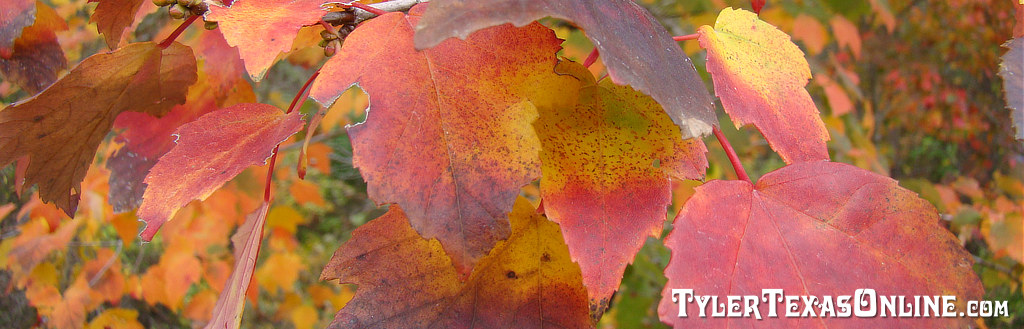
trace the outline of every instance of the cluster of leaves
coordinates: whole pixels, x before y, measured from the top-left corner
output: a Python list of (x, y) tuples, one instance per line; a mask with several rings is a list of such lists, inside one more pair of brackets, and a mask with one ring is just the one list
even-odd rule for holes
[[(731, 9), (714, 12), (716, 23), (695, 28), (696, 45), (706, 50), (706, 69), (723, 109), (736, 125), (753, 124), (786, 166), (751, 180), (721, 131), (703, 79), (658, 20), (632, 1), (435, 1), (367, 20), (346, 37), (341, 49), (298, 90), (286, 113), (271, 99), (257, 104), (251, 81), (261, 81), (283, 52), (300, 65), (318, 64), (324, 57), (314, 45), (331, 26), (323, 21), (323, 0), (239, 1), (212, 5), (204, 18), (220, 28), (175, 41), (196, 15), (176, 29), (164, 28), (164, 41), (121, 44), (132, 24), (154, 9), (140, 0), (112, 10), (101, 0), (92, 17), (112, 52), (90, 56), (57, 80), (67, 62), (51, 26), (65, 20), (43, 3), (1, 22), (0, 36), (12, 36), (3, 58), (4, 78), (34, 96), (0, 110), (0, 166), (15, 162), (12, 187), (38, 185), (35, 200), (18, 208), (19, 235), (0, 244), (12, 281), (52, 327), (82, 326), (92, 311), (90, 325), (137, 321), (135, 311), (115, 306), (141, 304), (168, 309), (211, 327), (238, 327), (247, 294), (254, 301), (257, 285), (283, 302), (274, 319), (290, 318), (297, 328), (314, 325), (318, 308), (339, 310), (331, 326), (350, 327), (595, 326), (614, 298), (630, 262), (647, 263), (644, 243), (661, 236), (669, 206), (676, 199), (678, 214), (664, 244), (670, 251), (659, 309), (660, 321), (682, 327), (692, 325), (676, 317), (669, 288), (691, 287), (712, 295), (755, 293), (768, 286), (796, 294), (835, 295), (870, 286), (886, 294), (957, 295), (960, 301), (982, 298), (983, 290), (960, 239), (941, 226), (935, 207), (886, 176), (829, 160), (829, 135), (850, 139), (843, 128), (858, 125), (850, 111), (876, 108), (858, 97), (857, 77), (848, 66), (861, 55), (860, 29), (841, 15), (828, 20), (843, 51), (825, 50), (817, 17), (796, 15), (792, 34), (818, 60), (826, 56), (834, 73), (813, 74), (827, 97), (832, 116), (824, 121), (805, 86), (814, 68), (788, 36), (750, 11)], [(320, 125), (329, 134), (353, 104), (359, 109), (374, 104), (363, 123), (349, 127), (352, 165), (360, 170), (370, 200), (390, 206), (386, 214), (358, 228), (327, 264), (320, 278), (359, 285), (356, 293), (323, 283), (301, 292), (294, 289), (303, 269), (320, 265), (296, 236), (300, 225), (313, 222), (289, 206), (274, 206), (271, 177), (288, 183), (291, 200), (320, 208), (326, 203), (318, 187), (302, 180), (307, 163), (327, 178), (330, 147), (309, 141)], [(917, 189), (943, 213), (987, 218), (953, 222), (977, 228), (996, 256), (1008, 255), (1017, 265), (996, 275), (1020, 273), (1020, 179), (997, 180), (1001, 193), (987, 192), (958, 180), (953, 188), (929, 184)], [(584, 65), (557, 57), (562, 42), (551, 29), (533, 21), (549, 16), (564, 19), (583, 30), (596, 48)], [(73, 274), (57, 276), (55, 263), (43, 261), (51, 251), (113, 237), (101, 224), (110, 224), (121, 243), (79, 254)], [(166, 251), (142, 271), (136, 256), (134, 269), (123, 266), (123, 248), (140, 254), (152, 245), (135, 246), (136, 216), (146, 222), (141, 239), (160, 241)], [(305, 143), (296, 143), (298, 171), (273, 171), (281, 145), (306, 125)], [(876, 157), (848, 147), (834, 155), (882, 173)], [(710, 175), (702, 136), (713, 132), (724, 147)], [(736, 168), (735, 180), (713, 180), (683, 194), (672, 195), (680, 184), (698, 185), (706, 176), (719, 177), (726, 161)], [(920, 326), (964, 325), (973, 319), (920, 319)], [(305, 89), (329, 111), (301, 111)], [(271, 254), (256, 267), (267, 227)], [(826, 325), (861, 327), (863, 323), (828, 319)], [(369, 95), (367, 101), (351, 91), (355, 84)], [(118, 132), (115, 144), (103, 144), (110, 131)], [(77, 219), (61, 223), (57, 209)], [(92, 165), (97, 153), (109, 172)], [(604, 65), (589, 66), (598, 53)], [(0, 219), (15, 208), (3, 206)], [(261, 199), (245, 191), (265, 191)]]

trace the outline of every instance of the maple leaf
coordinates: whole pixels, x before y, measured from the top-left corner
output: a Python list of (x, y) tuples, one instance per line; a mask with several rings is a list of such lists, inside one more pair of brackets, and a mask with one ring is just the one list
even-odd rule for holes
[(126, 29), (132, 25), (139, 10), (147, 0), (88, 0), (91, 2), (98, 2), (90, 21), (96, 23), (97, 31), (103, 35), (106, 43), (110, 49), (117, 49)]
[(145, 327), (137, 321), (138, 315), (138, 311), (133, 309), (119, 308), (108, 308), (91, 320), (85, 328), (90, 329), (122, 328), (125, 329), (144, 329)]
[(205, 17), (207, 21), (216, 21), (229, 44), (238, 48), (241, 57), (249, 74), (254, 81), (259, 81), (273, 63), (279, 54), (290, 50), (293, 42), (301, 27), (317, 24), (326, 12), (320, 8), (324, 0), (236, 0), (227, 8), (215, 4), (210, 6)]
[[(323, 197), (318, 186), (316, 184), (303, 180), (294, 180), (289, 187), (289, 192), (295, 200), (296, 203), (304, 205), (314, 205), (320, 207), (327, 207), (327, 202)], [(0, 206), (0, 210), (4, 209)], [(1, 219), (4, 216), (0, 216)]]
[[(300, 273), (305, 271), (305, 267), (302, 256), (294, 252), (276, 252), (267, 257), (254, 274), (261, 290), (273, 296), (277, 296), (282, 291), (289, 293), (294, 292)], [(294, 231), (288, 233), (294, 236)]]
[[(14, 41), (9, 57), (0, 54), (0, 72), (6, 80), (13, 82), (30, 94), (35, 94), (53, 83), (57, 78), (58, 72), (67, 68), (67, 61), (58, 41), (55, 32), (69, 29), (66, 23), (52, 8), (40, 2), (36, 6), (36, 18), (33, 24), (23, 29), (20, 37)], [(1, 48), (0, 53), (5, 52)]]
[(269, 204), (265, 202), (258, 209), (248, 216), (245, 222), (231, 238), (234, 247), (235, 265), (215, 304), (211, 321), (207, 323), (206, 328), (238, 328), (240, 323), (245, 300), (246, 293), (252, 278), (262, 241), (264, 226), (268, 214)]
[(855, 58), (860, 58), (862, 42), (856, 25), (844, 17), (836, 14), (830, 21), (830, 24), (833, 30), (837, 43), (841, 46), (848, 48)]
[(107, 159), (106, 167), (111, 170), (110, 181), (110, 196), (109, 201), (115, 212), (124, 212), (132, 210), (140, 205), (146, 186), (143, 181), (150, 170), (162, 156), (175, 146), (173, 132), (183, 124), (194, 120), (203, 115), (221, 108), (213, 97), (215, 90), (209, 86), (206, 79), (201, 79), (189, 89), (186, 103), (175, 107), (167, 114), (160, 118), (140, 113), (129, 112), (118, 116), (114, 123), (114, 128), (124, 130), (115, 140), (125, 144)]
[(1001, 57), (1000, 69), (998, 74), (1003, 78), (1003, 84), (1004, 96), (1006, 100), (1006, 107), (1011, 110), (1011, 116), (1013, 125), (1016, 129), (1016, 138), (1019, 140), (1024, 140), (1024, 37), (1019, 37), (1004, 43), (1002, 47), (1010, 49)]
[(821, 52), (825, 48), (827, 39), (827, 33), (824, 26), (815, 18), (806, 14), (799, 14), (793, 22), (792, 39), (802, 41), (804, 45), (811, 55), (815, 55)]
[(120, 301), (124, 291), (125, 281), (121, 269), (120, 255), (116, 254), (114, 250), (107, 248), (102, 248), (96, 251), (96, 258), (90, 260), (86, 262), (82, 269), (81, 275), (90, 279), (90, 286), (91, 290), (96, 291), (103, 301), (113, 303), (117, 303)]
[(307, 223), (309, 219), (298, 212), (295, 208), (288, 206), (277, 206), (270, 210), (267, 219), (267, 226), (273, 229), (281, 229), (291, 234), (295, 234), (299, 225), (302, 225)]
[(855, 109), (853, 103), (839, 82), (833, 81), (827, 74), (818, 74), (814, 76), (816, 83), (823, 88), (830, 107), (832, 116), (840, 116), (851, 112)]
[(828, 133), (810, 96), (804, 88), (811, 76), (810, 69), (802, 51), (790, 41), (789, 36), (758, 18), (756, 14), (743, 10), (728, 8), (721, 10), (714, 28), (706, 25), (698, 28), (699, 42), (707, 51), (707, 68), (713, 79), (715, 93), (721, 100), (723, 107), (737, 127), (750, 123), (754, 125), (786, 163), (829, 159), (826, 142), (829, 138)]
[(92, 291), (86, 278), (80, 275), (64, 292), (61, 300), (58, 304), (54, 306), (50, 316), (50, 320), (54, 328), (80, 328), (84, 327), (87, 314), (94, 306), (90, 307), (93, 302), (99, 299), (98, 293)]
[(227, 45), (218, 30), (207, 31), (200, 35), (196, 49), (201, 67), (198, 81), (189, 88), (185, 104), (177, 105), (167, 114), (159, 118), (144, 113), (128, 112), (118, 116), (114, 123), (114, 130), (123, 131), (117, 136), (116, 141), (125, 145), (109, 157), (105, 166), (111, 170), (109, 182), (109, 201), (115, 212), (124, 212), (139, 207), (146, 187), (143, 180), (157, 160), (174, 146), (173, 132), (184, 123), (190, 122), (203, 115), (218, 109), (242, 103), (251, 103), (256, 101), (251, 85), (242, 75), (244, 68), (238, 56), (237, 50)]
[(0, 49), (11, 48), (15, 40), (21, 35), (23, 28), (32, 25), (35, 19), (36, 1), (32, 0), (10, 0), (4, 2), (3, 8), (0, 8)]
[(509, 216), (512, 228), (509, 239), (498, 243), (488, 256), (482, 259), (466, 282), (461, 282), (455, 269), (437, 241), (424, 239), (413, 230), (400, 206), (392, 206), (386, 214), (357, 228), (350, 239), (337, 250), (321, 275), (321, 280), (335, 280), (360, 285), (354, 297), (335, 317), (330, 328), (510, 328), (540, 328), (544, 327), (581, 328), (593, 327), (588, 314), (586, 291), (582, 284), (578, 267), (571, 260), (557, 225), (541, 217), (525, 199), (519, 198)]
[(657, 103), (650, 97), (625, 86), (618, 86), (606, 80), (598, 85), (587, 68), (573, 62), (563, 61), (555, 68), (556, 72), (565, 72), (581, 79), (577, 105), (542, 111), (535, 125), (541, 143), (542, 177), (540, 189), (546, 215), (560, 225), (574, 261), (579, 262), (597, 318), (607, 306), (612, 294), (618, 287), (624, 271), (648, 236), (658, 238), (666, 218), (666, 207), (671, 201), (671, 178), (696, 179), (703, 177), (707, 165), (704, 143), (696, 139), (682, 140), (679, 131)]
[(146, 241), (151, 240), (161, 226), (175, 214), (179, 208), (196, 199), (204, 199), (226, 182), (240, 173), (249, 166), (265, 164), (277, 145), (302, 128), (303, 121), (298, 111), (287, 114), (274, 106), (256, 103), (233, 106), (209, 113), (178, 128), (176, 145), (154, 165), (144, 181), (148, 186), (137, 214), (147, 225), (140, 235)]
[(142, 298), (150, 305), (162, 304), (175, 311), (180, 309), (186, 295), (189, 291), (191, 286), (200, 281), (202, 268), (201, 260), (197, 256), (195, 243), (187, 236), (179, 235), (171, 237), (157, 264), (149, 267), (141, 279), (141, 285), (148, 288), (142, 290)]
[(130, 44), (113, 52), (96, 54), (86, 59), (65, 76), (34, 97), (0, 110), (0, 168), (24, 156), (31, 158), (25, 172), (25, 185), (39, 184), (39, 196), (43, 201), (54, 203), (70, 216), (77, 207), (82, 181), (99, 144), (109, 131), (117, 115), (126, 111), (139, 111), (155, 115), (163, 115), (174, 105), (184, 101), (186, 89), (196, 80), (196, 64), (191, 49), (175, 42), (163, 50), (152, 42)]
[(310, 96), (328, 107), (350, 86), (356, 83), (368, 93), (373, 111), (368, 112), (366, 121), (348, 128), (353, 148), (353, 165), (359, 168), (366, 182), (368, 195), (378, 203), (398, 203), (406, 211), (414, 228), (428, 238), (437, 238), (453, 258), (461, 273), (467, 274), (477, 260), (508, 234), (507, 214), (521, 187), (539, 176), (538, 140), (530, 124), (536, 117), (537, 109), (574, 101), (565, 99), (563, 91), (577, 85), (574, 78), (554, 73), (555, 56), (560, 43), (551, 30), (537, 24), (516, 28), (506, 25), (481, 31), (465, 40), (452, 40), (430, 49), (418, 51), (413, 48), (413, 27), (426, 6), (418, 5), (406, 15), (399, 13), (386, 14), (364, 23), (347, 38), (341, 50), (321, 70), (321, 78), (314, 83)]
[(618, 84), (626, 84), (654, 98), (680, 128), (684, 138), (708, 135), (717, 124), (712, 100), (690, 60), (659, 22), (644, 9), (631, 0), (588, 1), (584, 0), (554, 0), (544, 1), (522, 0), (434, 0), (417, 27), (416, 46), (421, 49), (435, 46), (450, 37), (466, 38), (479, 29), (506, 23), (522, 26), (547, 16), (569, 20), (584, 30), (599, 52), (612, 80)]
[[(744, 181), (713, 181), (700, 186), (678, 215), (665, 243), (673, 252), (665, 273), (668, 278), (659, 308), (661, 320), (679, 327), (713, 327), (758, 326), (856, 328), (884, 326), (940, 328), (969, 326), (973, 319), (940, 317), (906, 319), (880, 318), (783, 318), (760, 321), (751, 318), (701, 322), (697, 316), (677, 317), (678, 306), (671, 296), (671, 288), (693, 289), (699, 295), (761, 295), (764, 288), (782, 289), (786, 295), (838, 296), (853, 294), (856, 289), (871, 288), (880, 296), (899, 295), (955, 295), (959, 304), (982, 298), (982, 286), (972, 269), (971, 255), (961, 246), (958, 239), (940, 225), (936, 209), (911, 191), (899, 187), (896, 181), (846, 164), (819, 161), (794, 164), (765, 175), (754, 185)], [(687, 314), (698, 315), (697, 303), (686, 303)], [(770, 303), (759, 303), (759, 313), (766, 318)]]
[(12, 246), (6, 256), (8, 269), (17, 277), (25, 276), (47, 257), (52, 251), (64, 249), (73, 237), (81, 221), (70, 221), (66, 222), (54, 231), (50, 233), (46, 220), (38, 218), (20, 226), (21, 234), (13, 239)]
[(204, 32), (200, 35), (196, 47), (197, 56), (203, 64), (202, 69), (208, 76), (208, 81), (216, 91), (216, 98), (221, 106), (228, 106), (234, 104), (224, 104), (241, 99), (254, 99), (246, 102), (254, 102), (255, 97), (252, 88), (244, 77), (246, 71), (244, 63), (240, 57), (238, 48), (230, 46), (219, 28), (218, 29)]

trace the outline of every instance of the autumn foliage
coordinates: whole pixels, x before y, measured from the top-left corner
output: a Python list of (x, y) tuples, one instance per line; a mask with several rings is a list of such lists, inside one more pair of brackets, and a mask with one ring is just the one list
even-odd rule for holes
[[(663, 1), (401, 0), (345, 3), (316, 0), (131, 0), (43, 1), (10, 0), (0, 12), (0, 169), (1, 282), (13, 327), (99, 328), (280, 326), (345, 328), (740, 327), (916, 328), (1013, 327), (1024, 323), (1024, 229), (1023, 122), (1024, 4), (974, 5), (870, 2), (848, 5), (822, 0), (825, 9), (791, 1), (683, 4)], [(1010, 300), (1010, 317), (708, 319), (676, 316), (679, 309), (699, 311), (673, 298), (674, 288), (689, 288), (706, 295), (760, 295), (762, 289), (782, 289), (791, 295), (836, 296), (871, 287), (883, 295), (956, 295), (955, 311), (965, 311), (969, 300)], [(920, 34), (918, 23), (897, 21), (929, 10), (969, 19), (958, 28), (1004, 24), (976, 40), (989, 60), (948, 74), (993, 87), (990, 99), (924, 62), (886, 63), (875, 40)], [(905, 151), (902, 134), (921, 145)]]

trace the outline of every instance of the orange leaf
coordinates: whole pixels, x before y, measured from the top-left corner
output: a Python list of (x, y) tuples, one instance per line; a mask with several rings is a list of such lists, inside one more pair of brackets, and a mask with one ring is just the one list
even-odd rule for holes
[(754, 13), (737, 9), (727, 8), (721, 11), (715, 27), (701, 26), (698, 31), (700, 44), (707, 50), (707, 68), (712, 76), (716, 95), (720, 97), (723, 106), (737, 127), (749, 123), (757, 127), (775, 151), (788, 163), (829, 159), (825, 141), (829, 139), (828, 133), (810, 96), (804, 88), (811, 76), (809, 67), (804, 55), (786, 34), (758, 18)]
[(652, 15), (632, 0), (551, 0), (541, 1), (519, 0), (433, 0), (422, 21), (416, 28), (416, 46), (421, 49), (436, 46), (449, 37), (467, 38), (475, 31), (509, 22), (519, 27), (548, 16), (567, 20), (582, 28), (598, 50), (612, 80), (619, 85), (627, 85), (654, 98), (680, 128), (684, 138), (708, 135), (717, 123), (714, 112), (714, 103), (689, 59), (672, 37)]
[(121, 272), (121, 263), (118, 255), (113, 250), (106, 248), (102, 248), (97, 251), (96, 258), (87, 261), (83, 267), (82, 273), (89, 281), (92, 290), (98, 292), (104, 301), (116, 304), (120, 301), (125, 289), (124, 284), (124, 276)]
[(193, 284), (198, 282), (201, 276), (202, 266), (200, 261), (197, 257), (190, 241), (186, 238), (179, 238), (168, 244), (158, 263), (147, 270), (142, 279), (143, 297), (150, 305), (163, 304), (174, 311), (181, 308), (185, 296)]
[[(243, 102), (255, 102), (255, 96), (249, 83), (244, 77), (245, 67), (237, 48), (230, 46), (225, 39), (220, 29), (209, 31), (204, 31), (200, 36), (196, 47), (197, 57), (203, 62), (202, 69), (207, 75), (206, 82), (213, 86), (216, 91), (216, 97), (221, 107)], [(237, 101), (239, 98), (252, 100)]]
[(114, 228), (119, 238), (126, 244), (132, 243), (138, 235), (139, 231), (139, 222), (137, 217), (132, 213), (125, 213), (123, 214), (114, 215), (111, 219), (111, 224)]
[(18, 277), (30, 271), (53, 251), (65, 249), (82, 221), (71, 220), (66, 222), (50, 235), (46, 220), (35, 219), (21, 226), (22, 233), (13, 239), (13, 245), (7, 256), (9, 269)]
[(91, 303), (94, 297), (98, 297), (95, 293), (91, 292), (88, 282), (85, 277), (80, 276), (63, 292), (62, 301), (54, 307), (50, 320), (51, 325), (55, 328), (80, 328), (84, 326), (88, 309), (87, 305)]
[(815, 55), (819, 53), (824, 49), (826, 42), (826, 32), (824, 26), (816, 19), (809, 15), (801, 14), (796, 17), (793, 23), (793, 39), (802, 41), (811, 55)]
[(839, 46), (843, 46), (848, 48), (854, 56), (855, 58), (859, 58), (861, 53), (861, 38), (857, 26), (842, 16), (837, 15), (833, 17), (830, 23)]
[(226, 285), (220, 294), (213, 310), (212, 320), (204, 328), (215, 328), (219, 329), (238, 328), (244, 307), (246, 293), (249, 289), (261, 245), (264, 227), (269, 207), (269, 203), (263, 203), (256, 211), (249, 215), (246, 221), (231, 238), (235, 249), (235, 265)]
[(303, 127), (301, 115), (298, 111), (286, 114), (276, 107), (264, 104), (239, 104), (207, 114), (192, 122), (181, 126), (177, 131), (177, 145), (156, 163), (144, 181), (148, 186), (137, 214), (147, 225), (140, 237), (148, 242), (164, 223), (174, 215), (178, 209), (195, 199), (204, 199), (226, 182), (249, 166), (264, 164), (272, 154), (275, 146)]
[(306, 224), (307, 219), (296, 211), (294, 208), (287, 206), (277, 206), (271, 209), (267, 217), (267, 226), (272, 229), (276, 228), (280, 228), (290, 233), (295, 234), (298, 225)]
[(576, 85), (573, 77), (555, 75), (553, 68), (560, 42), (550, 30), (536, 23), (519, 28), (506, 25), (480, 31), (466, 40), (451, 40), (431, 49), (416, 51), (413, 46), (413, 28), (425, 6), (417, 5), (407, 15), (395, 13), (380, 16), (364, 23), (347, 38), (341, 50), (321, 70), (321, 77), (314, 83), (310, 96), (329, 107), (350, 86), (356, 83), (368, 92), (372, 108), (365, 122), (348, 128), (353, 144), (353, 165), (361, 170), (370, 197), (378, 203), (398, 203), (406, 211), (414, 228), (426, 238), (438, 238), (461, 272), (467, 274), (477, 260), (508, 234), (507, 214), (521, 187), (539, 176), (538, 141), (530, 124), (536, 117), (536, 109), (566, 101), (560, 91)]
[(211, 318), (210, 310), (214, 308), (218, 297), (217, 293), (215, 291), (207, 290), (203, 290), (193, 295), (192, 295), (189, 302), (185, 307), (182, 314), (187, 318), (197, 322), (204, 323), (209, 322)]
[(832, 80), (828, 75), (822, 74), (817, 74), (815, 77), (815, 81), (823, 88), (833, 116), (840, 116), (851, 112), (854, 108), (853, 104), (849, 97), (840, 84)]
[(308, 292), (314, 304), (319, 307), (323, 307), (333, 312), (337, 312), (346, 305), (353, 295), (353, 289), (347, 286), (337, 287), (338, 286), (329, 287), (321, 285), (314, 285), (308, 288)]
[(109, 328), (130, 329), (144, 329), (144, 326), (137, 321), (138, 311), (132, 309), (118, 308), (111, 308), (105, 310), (90, 321), (86, 329), (105, 329)]
[(10, 58), (0, 55), (0, 71), (6, 80), (16, 83), (21, 88), (30, 94), (35, 94), (53, 83), (57, 78), (57, 73), (67, 68), (67, 61), (54, 32), (67, 30), (66, 22), (51, 8), (41, 2), (36, 2), (36, 19), (34, 24), (23, 29), (21, 36), (14, 41), (12, 52)]
[(289, 191), (297, 203), (306, 205), (310, 204), (322, 207), (326, 206), (326, 201), (321, 194), (319, 187), (315, 184), (304, 180), (294, 180), (289, 188)]
[(598, 85), (589, 71), (581, 65), (564, 61), (555, 68), (556, 72), (567, 72), (581, 80), (577, 105), (542, 111), (535, 125), (541, 143), (542, 177), (540, 189), (546, 215), (560, 225), (573, 260), (580, 265), (593, 308), (602, 313), (619, 285), (623, 272), (649, 236), (658, 238), (666, 218), (666, 207), (671, 201), (671, 178), (696, 179), (703, 177), (707, 163), (703, 141), (695, 139), (683, 140), (677, 127), (653, 99), (626, 86), (618, 86), (606, 80)]
[(97, 31), (103, 35), (107, 45), (111, 49), (117, 49), (125, 30), (134, 22), (137, 13), (141, 7), (148, 0), (90, 0), (90, 2), (98, 2), (90, 21), (96, 23)]
[(210, 5), (206, 20), (218, 22), (219, 28), (230, 45), (237, 47), (251, 78), (255, 81), (259, 81), (280, 53), (290, 50), (293, 42), (301, 27), (316, 24), (326, 12), (320, 8), (324, 0), (236, 0), (227, 8), (216, 5)]
[(11, 213), (15, 208), (15, 205), (11, 203), (7, 203), (9, 204), (0, 205), (0, 222), (4, 221), (7, 215)]
[(333, 151), (329, 146), (323, 143), (311, 143), (305, 153), (305, 155), (308, 159), (308, 164), (312, 167), (316, 169), (322, 174), (331, 174), (330, 155)]
[[(981, 283), (973, 271), (971, 255), (961, 246), (958, 239), (940, 225), (936, 209), (911, 191), (899, 187), (896, 181), (846, 164), (826, 162), (807, 162), (790, 165), (765, 175), (754, 185), (744, 181), (713, 181), (701, 186), (680, 212), (665, 243), (673, 251), (665, 273), (668, 278), (659, 309), (661, 320), (679, 328), (693, 326), (720, 328), (733, 327), (794, 327), (862, 328), (873, 327), (937, 328), (968, 327), (974, 319), (962, 317), (895, 318), (891, 317), (841, 318), (836, 316), (799, 318), (783, 316), (785, 305), (776, 305), (778, 318), (761, 321), (753, 317), (711, 320), (698, 317), (697, 303), (685, 302), (687, 318), (678, 317), (679, 304), (673, 303), (672, 288), (693, 289), (695, 294), (717, 296), (724, 301), (726, 295), (762, 295), (762, 289), (782, 289), (785, 294), (817, 297), (853, 295), (856, 289), (873, 288), (879, 297), (895, 295), (918, 296), (954, 295), (961, 311), (967, 300), (979, 300), (984, 293)], [(759, 314), (767, 319), (771, 302), (757, 304)]]
[(292, 310), (289, 317), (291, 321), (296, 329), (310, 329), (314, 328), (318, 320), (318, 316), (317, 309), (309, 305), (301, 305)]
[(11, 48), (15, 40), (21, 35), (24, 28), (32, 25), (36, 18), (36, 8), (34, 0), (4, 0), (4, 8), (0, 9), (0, 50)]
[(295, 292), (295, 284), (298, 280), (300, 272), (304, 271), (306, 266), (303, 263), (302, 255), (292, 252), (277, 252), (270, 254), (256, 271), (254, 275), (262, 290), (268, 293), (272, 296), (277, 296), (280, 291), (289, 292)]
[(886, 28), (889, 33), (893, 33), (896, 27), (897, 23), (896, 18), (892, 11), (889, 7), (887, 1), (877, 0), (869, 0), (870, 5), (877, 18), (879, 19)]
[(27, 100), (0, 110), (0, 168), (25, 155), (31, 156), (25, 175), (25, 185), (39, 184), (39, 197), (44, 201), (54, 203), (69, 215), (75, 213), (81, 189), (80, 185), (100, 143), (109, 131), (116, 116), (124, 111), (140, 111), (159, 116), (170, 110), (172, 106), (184, 101), (187, 87), (196, 81), (195, 60), (189, 47), (175, 43), (164, 49), (148, 42), (129, 45), (112, 52), (96, 54), (86, 59), (69, 73), (39, 94)]
[(509, 239), (498, 243), (480, 262), (466, 282), (460, 281), (457, 272), (437, 241), (423, 239), (412, 228), (399, 206), (392, 206), (388, 213), (356, 229), (349, 240), (337, 250), (321, 275), (321, 279), (357, 284), (359, 288), (354, 297), (335, 317), (330, 328), (402, 328), (425, 327), (452, 328), (534, 328), (548, 327), (575, 328), (593, 327), (589, 317), (586, 293), (581, 281), (579, 268), (572, 262), (557, 225), (538, 215), (525, 199), (518, 199), (510, 216), (512, 230)]

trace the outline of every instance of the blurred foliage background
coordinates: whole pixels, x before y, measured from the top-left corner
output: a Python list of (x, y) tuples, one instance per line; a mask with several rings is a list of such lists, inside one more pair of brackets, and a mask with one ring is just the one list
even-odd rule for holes
[[(814, 76), (808, 87), (832, 136), (828, 146), (833, 160), (850, 164), (898, 179), (901, 185), (919, 193), (939, 210), (941, 220), (975, 257), (975, 269), (986, 287), (986, 300), (1007, 300), (1012, 316), (976, 321), (979, 328), (1024, 328), (1024, 246), (1024, 142), (1014, 141), (998, 73), (1001, 45), (1023, 27), (1024, 7), (1015, 0), (789, 0), (768, 1), (760, 16), (790, 35), (806, 54)], [(108, 176), (103, 161), (120, 146), (109, 138), (83, 184), (82, 201), (73, 221), (52, 206), (40, 203), (32, 187), (17, 195), (13, 165), (0, 169), (0, 295), (0, 328), (57, 327), (71, 323), (99, 328), (171, 328), (200, 326), (206, 321), (232, 266), (230, 235), (260, 201), (267, 168), (251, 168), (204, 201), (191, 203), (166, 225), (151, 244), (136, 239), (141, 226), (132, 213), (114, 214), (107, 202)], [(318, 281), (320, 269), (354, 228), (385, 212), (368, 199), (359, 172), (351, 167), (351, 148), (343, 126), (362, 121), (368, 99), (357, 89), (351, 89), (330, 109), (312, 140), (310, 172), (303, 181), (294, 173), (303, 132), (282, 146), (275, 183), (276, 200), (270, 211), (264, 243), (243, 320), (243, 328), (324, 328), (352, 295), (356, 287)], [(660, 328), (656, 310), (669, 254), (659, 241), (651, 238), (625, 273), (621, 288), (600, 325), (609, 328)], [(325, 59), (319, 42), (319, 27), (305, 29), (293, 48), (254, 89), (258, 101), (285, 108), (305, 80)], [(721, 7), (750, 8), (749, 2), (737, 0), (641, 0), (674, 35), (692, 34), (699, 25), (713, 25)], [(83, 0), (43, 0), (68, 22), (70, 29), (56, 33), (70, 64), (107, 48), (88, 19), (95, 6)], [(784, 165), (754, 129), (734, 127), (722, 112), (722, 127), (753, 179)], [(134, 41), (159, 40), (179, 24), (151, 6), (129, 36)], [(581, 62), (593, 48), (580, 31), (562, 21), (548, 20), (546, 24), (566, 41), (562, 55)], [(724, 152), (714, 139), (707, 139), (710, 163), (707, 180), (735, 178)], [(676, 182), (674, 202), (664, 227), (667, 234), (671, 219), (700, 182)], [(695, 40), (681, 43), (712, 90), (704, 65), (704, 54)], [(6, 105), (30, 96), (5, 80), (0, 83), (0, 102)], [(180, 41), (194, 44), (202, 28), (190, 28)], [(323, 110), (314, 102), (305, 102), (304, 114)], [(522, 193), (536, 200), (537, 186), (528, 186)], [(600, 77), (604, 68), (598, 63), (591, 68)]]

